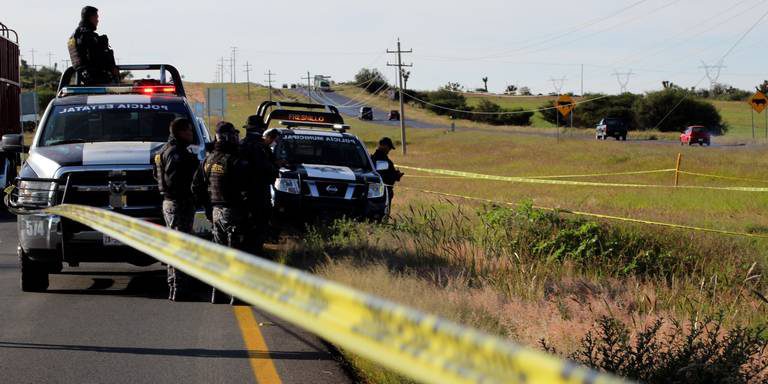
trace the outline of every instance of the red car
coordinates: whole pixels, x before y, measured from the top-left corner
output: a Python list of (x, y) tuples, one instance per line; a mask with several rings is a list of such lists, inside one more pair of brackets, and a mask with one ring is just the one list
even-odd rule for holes
[(680, 136), (681, 145), (687, 144), (692, 145), (696, 143), (709, 146), (710, 144), (710, 138), (711, 136), (708, 130), (703, 126), (689, 126)]

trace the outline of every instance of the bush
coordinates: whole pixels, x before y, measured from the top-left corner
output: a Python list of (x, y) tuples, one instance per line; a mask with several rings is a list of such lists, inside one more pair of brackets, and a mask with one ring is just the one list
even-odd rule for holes
[(466, 102), (466, 98), (462, 94), (443, 88), (442, 88), (436, 91), (427, 93), (427, 101), (433, 105), (426, 105), (426, 108), (439, 115), (453, 115), (458, 118), (468, 118), (468, 114), (459, 112), (450, 111), (446, 109), (463, 110), (470, 110), (470, 109)]
[(696, 99), (689, 91), (678, 89), (668, 89), (661, 91), (651, 92), (641, 99), (637, 100), (634, 107), (640, 126), (650, 129), (657, 127), (660, 131), (669, 132), (682, 132), (688, 125), (701, 125), (706, 127), (714, 134), (722, 134), (727, 131), (727, 127), (716, 108), (710, 103)]
[(355, 76), (356, 85), (364, 89), (370, 93), (377, 93), (385, 90), (388, 85), (386, 78), (376, 69), (362, 68)]
[[(530, 120), (534, 113), (529, 111), (524, 112), (523, 108), (506, 109), (486, 99), (481, 99), (478, 105), (472, 110), (475, 112), (484, 112), (480, 114), (472, 114), (472, 120), (493, 125), (508, 125), (525, 126), (530, 125), (531, 121)], [(490, 115), (484, 113), (504, 113)], [(516, 113), (508, 113), (510, 112), (518, 112)]]
[[(586, 99), (596, 99), (590, 102), (579, 104), (573, 111), (573, 123), (574, 127), (590, 128), (595, 127), (598, 122), (603, 118), (610, 117), (620, 118), (626, 122), (630, 130), (638, 129), (637, 117), (633, 107), (636, 102), (641, 96), (629, 93), (613, 96), (606, 96), (598, 94), (588, 94), (583, 97)], [(571, 122), (562, 116), (556, 108), (541, 110), (542, 115), (546, 121), (554, 124), (558, 121), (561, 126), (569, 124)], [(548, 101), (541, 108), (550, 108), (554, 106), (554, 101)]]
[[(764, 383), (768, 376), (765, 371), (768, 367), (768, 340), (763, 337), (764, 327), (752, 329), (739, 327), (726, 331), (722, 328), (722, 316), (701, 321), (690, 320), (686, 326), (672, 320), (668, 332), (663, 332), (665, 321), (660, 318), (631, 337), (627, 325), (612, 317), (602, 317), (593, 329), (582, 338), (578, 349), (567, 357), (572, 360), (596, 369), (609, 372), (645, 383)], [(542, 339), (541, 344), (549, 352), (558, 352)]]

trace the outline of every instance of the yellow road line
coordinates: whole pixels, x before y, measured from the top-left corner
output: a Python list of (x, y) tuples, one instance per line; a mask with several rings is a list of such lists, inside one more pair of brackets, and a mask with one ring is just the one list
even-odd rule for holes
[(263, 352), (267, 357), (253, 356), (248, 357), (250, 364), (257, 383), (262, 384), (281, 384), (282, 382), (270, 357), (268, 348), (253, 314), (252, 308), (248, 306), (235, 306), (234, 311), (247, 351)]

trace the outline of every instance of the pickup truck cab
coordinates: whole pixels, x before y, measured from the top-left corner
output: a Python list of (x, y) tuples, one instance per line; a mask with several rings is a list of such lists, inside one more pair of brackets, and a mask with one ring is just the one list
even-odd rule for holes
[[(195, 118), (187, 101), (179, 72), (172, 65), (122, 65), (120, 71), (159, 71), (160, 79), (144, 79), (128, 83), (100, 86), (79, 86), (73, 69), (69, 68), (62, 76), (57, 95), (49, 104), (38, 126), (26, 160), (23, 164), (16, 180), (15, 189), (9, 197), (9, 206), (18, 216), (18, 252), (21, 265), (21, 285), (23, 291), (42, 291), (48, 288), (48, 274), (62, 271), (64, 262), (73, 267), (83, 262), (126, 262), (136, 265), (149, 265), (157, 261), (84, 225), (53, 215), (41, 213), (39, 209), (61, 204), (79, 204), (103, 208), (163, 225), (162, 199), (152, 172), (151, 160), (154, 153), (168, 140), (170, 123), (177, 117), (189, 118), (195, 125), (195, 139), (189, 150), (202, 159), (209, 136), (201, 122)], [(23, 136), (6, 134), (2, 140), (4, 153), (23, 151)], [(198, 215), (195, 228), (201, 232), (206, 228), (204, 215)]]

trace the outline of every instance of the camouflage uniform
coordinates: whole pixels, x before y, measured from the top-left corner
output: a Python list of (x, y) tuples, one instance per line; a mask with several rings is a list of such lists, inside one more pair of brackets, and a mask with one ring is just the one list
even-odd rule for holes
[[(156, 154), (153, 162), (155, 177), (158, 182), (160, 191), (164, 198), (162, 208), (164, 217), (167, 227), (186, 233), (192, 233), (195, 211), (195, 206), (191, 190), (192, 178), (200, 163), (197, 157), (188, 150), (188, 146), (180, 143), (173, 136)], [(168, 265), (167, 270), (167, 279), (169, 287), (169, 299), (174, 301), (184, 299), (188, 299), (191, 295), (190, 289), (194, 284), (194, 279)]]

